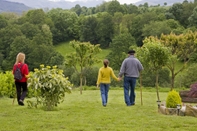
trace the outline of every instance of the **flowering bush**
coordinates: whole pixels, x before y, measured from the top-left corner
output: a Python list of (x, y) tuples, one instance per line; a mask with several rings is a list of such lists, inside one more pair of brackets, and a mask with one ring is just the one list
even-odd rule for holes
[(30, 87), (34, 89), (37, 102), (36, 103), (32, 103), (30, 100), (28, 103), (29, 106), (33, 106), (37, 107), (37, 105), (42, 104), (45, 108), (47, 110), (51, 110), (56, 106), (62, 102), (64, 101), (64, 97), (66, 92), (69, 93), (71, 93), (71, 89), (72, 85), (68, 79), (69, 78), (65, 78), (63, 74), (63, 70), (57, 69), (57, 66), (53, 66), (52, 68), (49, 66), (40, 65), (40, 69), (34, 69), (34, 72), (29, 76), (28, 83), (28, 87)]

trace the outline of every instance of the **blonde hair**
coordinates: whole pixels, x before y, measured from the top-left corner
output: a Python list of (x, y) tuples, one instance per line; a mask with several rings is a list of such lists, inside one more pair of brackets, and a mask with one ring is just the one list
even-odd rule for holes
[(21, 53), (17, 53), (19, 54), (17, 55), (15, 64), (22, 63), (24, 63), (25, 59), (25, 54), (20, 52)]

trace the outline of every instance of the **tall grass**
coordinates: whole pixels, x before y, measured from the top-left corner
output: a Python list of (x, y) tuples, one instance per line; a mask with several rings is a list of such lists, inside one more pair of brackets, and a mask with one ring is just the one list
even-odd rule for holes
[[(163, 115), (158, 113), (157, 109), (156, 96), (156, 92), (143, 92), (143, 105), (141, 105), (140, 100), (140, 93), (138, 90), (136, 93), (136, 105), (128, 107), (124, 104), (123, 92), (122, 88), (118, 90), (109, 90), (109, 98), (107, 107), (103, 107), (101, 103), (100, 90), (85, 90), (81, 96), (78, 90), (73, 91), (72, 94), (66, 94), (65, 101), (61, 104), (53, 111), (45, 111), (41, 108), (35, 109), (34, 108), (30, 109), (26, 106), (18, 106), (16, 103), (12, 106), (12, 99), (6, 98), (1, 98), (0, 101), (0, 131), (62, 131), (195, 131), (197, 127), (196, 122), (197, 118), (193, 117), (184, 116), (184, 117), (173, 115)], [(167, 94), (166, 92), (161, 92), (160, 97), (162, 101), (165, 101)]]

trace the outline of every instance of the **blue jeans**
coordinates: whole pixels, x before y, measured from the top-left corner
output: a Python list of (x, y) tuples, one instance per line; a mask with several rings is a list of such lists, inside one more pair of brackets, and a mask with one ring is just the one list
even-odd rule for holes
[(135, 103), (135, 91), (136, 79), (138, 78), (130, 77), (126, 77), (125, 75), (124, 80), (124, 96), (125, 102), (127, 106), (134, 105)]
[(100, 89), (102, 101), (102, 105), (105, 106), (107, 105), (108, 98), (109, 84), (100, 83)]

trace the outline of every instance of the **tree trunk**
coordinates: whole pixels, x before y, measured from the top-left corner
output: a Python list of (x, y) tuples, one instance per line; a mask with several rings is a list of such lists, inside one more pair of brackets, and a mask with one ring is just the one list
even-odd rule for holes
[(159, 77), (158, 72), (157, 70), (156, 77), (156, 89), (158, 101), (160, 101), (159, 93), (158, 84), (158, 79)]
[(174, 70), (172, 70), (171, 73), (172, 77), (171, 75), (171, 91), (172, 91), (174, 87), (174, 83), (175, 77)]
[(141, 105), (143, 105), (142, 96), (142, 76), (140, 72), (140, 88), (141, 100)]
[(80, 94), (82, 94), (82, 83), (83, 77), (82, 79), (82, 74), (80, 74)]

